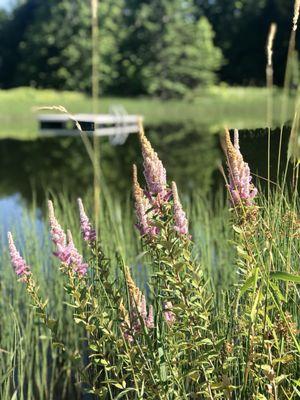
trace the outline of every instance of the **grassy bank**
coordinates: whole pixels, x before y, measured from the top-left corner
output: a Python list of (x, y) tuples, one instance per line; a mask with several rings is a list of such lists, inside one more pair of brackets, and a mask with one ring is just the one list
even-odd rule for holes
[[(207, 126), (213, 131), (220, 129), (225, 125), (248, 129), (266, 126), (267, 98), (268, 94), (265, 88), (213, 87), (196, 93), (187, 99), (163, 101), (149, 98), (115, 98), (107, 97), (100, 100), (99, 104), (100, 112), (108, 113), (111, 105), (123, 105), (128, 113), (144, 115), (146, 125), (156, 126), (164, 124), (172, 124), (194, 122)], [(21, 139), (35, 138), (38, 134), (38, 127), (34, 107), (54, 105), (62, 105), (73, 113), (81, 112), (90, 113), (92, 109), (92, 99), (80, 93), (68, 92), (57, 92), (53, 90), (38, 90), (30, 88), (18, 88), (0, 92), (0, 138), (11, 137)], [(278, 125), (280, 121), (281, 96), (279, 91), (274, 91), (274, 125)], [(289, 109), (289, 115), (285, 119), (289, 118), (292, 113), (292, 105)]]

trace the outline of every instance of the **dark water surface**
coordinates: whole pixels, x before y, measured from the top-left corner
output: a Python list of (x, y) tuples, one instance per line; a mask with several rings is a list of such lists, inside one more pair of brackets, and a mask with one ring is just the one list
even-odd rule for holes
[[(45, 199), (45, 193), (48, 189), (56, 193), (63, 192), (76, 196), (81, 196), (93, 186), (93, 169), (85, 148), (80, 137), (54, 137), (50, 138), (40, 138), (34, 141), (0, 140), (0, 211), (1, 231), (14, 221), (17, 221), (25, 208), (35, 199), (38, 205), (42, 205)], [(176, 180), (181, 192), (189, 192), (196, 189), (204, 193), (211, 191), (215, 192), (219, 186), (224, 187), (224, 183), (218, 167), (224, 160), (220, 145), (219, 132), (212, 132), (210, 127), (191, 125), (180, 126), (163, 126), (158, 129), (148, 129), (148, 136), (166, 167), (169, 179)], [(110, 190), (121, 195), (127, 194), (130, 189), (132, 164), (136, 163), (141, 172), (142, 168), (141, 154), (137, 135), (131, 134), (123, 145), (113, 147), (106, 138), (101, 138), (101, 171)], [(262, 129), (240, 131), (241, 150), (253, 173), (267, 178), (267, 130)], [(272, 131), (271, 138), (271, 179), (276, 181), (280, 129)], [(289, 129), (283, 131), (282, 166), (285, 165)]]

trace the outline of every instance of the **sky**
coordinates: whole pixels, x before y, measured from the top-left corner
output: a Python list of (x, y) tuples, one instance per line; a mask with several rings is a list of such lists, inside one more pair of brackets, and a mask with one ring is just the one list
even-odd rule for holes
[(16, 0), (0, 0), (0, 8), (10, 10), (12, 6), (15, 1)]

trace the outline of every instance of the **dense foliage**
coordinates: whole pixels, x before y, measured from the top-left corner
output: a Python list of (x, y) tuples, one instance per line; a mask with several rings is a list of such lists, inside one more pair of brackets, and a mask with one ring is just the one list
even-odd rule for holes
[[(155, 94), (167, 97), (174, 95), (183, 95), (188, 90), (204, 84), (212, 83), (215, 79), (215, 72), (220, 68), (222, 60), (221, 52), (213, 44), (213, 30), (205, 17), (196, 18), (193, 6), (190, 1), (186, 2), (166, 0), (157, 2), (108, 0), (99, 4), (99, 19), (100, 89), (105, 92), (118, 92), (124, 95), (143, 93)], [(91, 82), (91, 10), (89, 1), (52, 0), (48, 2), (36, 0), (28, 0), (14, 10), (13, 14), (5, 19), (0, 31), (1, 60), (0, 75), (2, 87), (9, 87), (18, 85), (90, 91)]]
[[(265, 84), (265, 43), (271, 21), (277, 23), (278, 27), (274, 45), (275, 84), (282, 84), (285, 70), (287, 49), (294, 2), (285, 0), (242, 0), (238, 1), (226, 0), (151, 1), (141, 0), (110, 0), (100, 3), (100, 18), (101, 90), (124, 95), (132, 94), (153, 93), (164, 96), (183, 94), (186, 90), (199, 84), (208, 83), (215, 79), (217, 72), (218, 79), (233, 84)], [(90, 7), (90, 1), (51, 0), (46, 2), (39, 0), (27, 0), (19, 4), (10, 15), (1, 11), (0, 42), (0, 85), (4, 88), (22, 85), (87, 90), (90, 86)], [(221, 60), (220, 49), (225, 58)]]
[(222, 49), (226, 62), (221, 72), (221, 78), (227, 82), (234, 84), (265, 84), (265, 67), (266, 63), (265, 46), (270, 25), (274, 21), (278, 26), (274, 46), (275, 84), (282, 84), (285, 71), (288, 42), (291, 28), (291, 16), (293, 13), (294, 1), (284, 0), (194, 0), (197, 7), (198, 15), (205, 15), (211, 23), (216, 34), (216, 44)]
[(222, 56), (220, 50), (213, 46), (214, 33), (206, 17), (195, 18), (195, 9), (190, 1), (173, 0), (153, 1), (149, 2), (129, 0), (125, 3), (128, 8), (124, 18), (125, 25), (128, 29), (126, 37), (121, 46), (122, 59), (120, 65), (120, 79), (127, 93), (137, 94), (143, 92), (168, 97), (172, 95), (183, 95), (189, 90), (201, 85), (212, 83), (216, 77), (214, 72), (220, 68), (222, 61)]
[[(1, 71), (3, 78), (2, 85), (28, 85), (40, 87), (49, 87), (59, 89), (69, 89), (87, 91), (90, 87), (92, 42), (91, 41), (91, 14), (90, 3), (86, 1), (53, 0), (48, 2), (36, 0), (29, 0), (15, 10), (10, 20), (6, 21), (2, 31), (1, 45), (4, 46), (2, 55), (3, 63)], [(104, 91), (116, 78), (116, 63), (119, 56), (118, 51), (119, 43), (122, 38), (122, 32), (120, 28), (122, 22), (121, 17), (124, 5), (122, 1), (111, 0), (107, 2), (100, 2), (99, 23), (101, 27), (101, 36), (99, 46), (101, 61), (99, 68), (102, 76), (101, 81)], [(16, 28), (16, 24), (20, 25), (15, 43), (10, 37), (4, 36), (9, 34)], [(5, 73), (10, 67), (9, 75), (5, 80)], [(8, 46), (10, 50), (7, 60)]]

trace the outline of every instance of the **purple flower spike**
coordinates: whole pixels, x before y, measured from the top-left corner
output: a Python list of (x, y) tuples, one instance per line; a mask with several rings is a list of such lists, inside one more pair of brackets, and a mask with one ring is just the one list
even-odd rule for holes
[(172, 181), (172, 190), (174, 205), (174, 229), (180, 234), (184, 235), (188, 234), (188, 223), (185, 212), (183, 211), (182, 206), (179, 199), (176, 183)]
[(169, 326), (173, 324), (175, 321), (175, 315), (172, 311), (172, 307), (173, 308), (172, 302), (169, 301), (164, 304), (164, 316), (166, 321)]
[(17, 276), (18, 276), (22, 279), (26, 279), (26, 275), (27, 276), (31, 274), (30, 268), (26, 263), (26, 261), (22, 258), (20, 254), (16, 248), (11, 232), (8, 232), (9, 253), (10, 253), (11, 262)]
[(154, 306), (150, 305), (148, 315), (146, 321), (145, 319), (145, 323), (148, 329), (153, 329), (154, 327), (154, 318), (153, 307)]
[(82, 235), (84, 240), (88, 242), (93, 243), (96, 241), (96, 232), (93, 228), (85, 212), (83, 204), (81, 199), (79, 197), (78, 199), (78, 203), (80, 215), (80, 222)]
[(68, 229), (67, 234), (68, 240), (68, 244), (65, 250), (68, 255), (68, 259), (67, 264), (73, 268), (74, 272), (81, 276), (85, 275), (87, 273), (88, 265), (88, 264), (83, 262), (83, 258), (81, 254), (79, 253), (74, 244), (72, 236), (70, 231)]
[(63, 246), (57, 245), (57, 249), (53, 254), (63, 263), (67, 265), (69, 265), (70, 256), (71, 256), (70, 250), (70, 246)]
[(234, 130), (234, 144), (232, 144), (229, 131), (226, 129), (225, 138), (226, 151), (228, 169), (229, 173), (229, 183), (228, 188), (230, 192), (232, 205), (234, 206), (242, 204), (249, 206), (253, 205), (254, 199), (257, 194), (257, 190), (255, 186), (251, 183), (252, 179), (250, 172), (250, 169), (247, 163), (244, 162), (243, 157), (240, 151), (239, 142), (239, 137), (238, 130)]
[(142, 153), (144, 161), (144, 175), (147, 183), (148, 189), (151, 194), (158, 195), (163, 198), (166, 192), (167, 181), (166, 176), (166, 171), (162, 163), (157, 154), (153, 149), (150, 143), (147, 139), (141, 126), (140, 135), (140, 140), (142, 149)]
[(153, 307), (150, 305), (148, 313), (147, 310), (146, 297), (142, 293), (135, 283), (131, 276), (129, 268), (126, 268), (125, 277), (129, 293), (130, 307), (130, 313), (127, 312), (122, 303), (121, 308), (124, 320), (121, 325), (125, 337), (129, 342), (133, 342), (133, 335), (140, 333), (143, 325), (150, 329), (154, 329), (154, 322)]
[(84, 263), (82, 255), (78, 251), (75, 246), (72, 237), (71, 233), (68, 229), (67, 234), (68, 240), (68, 244), (64, 245), (57, 244), (57, 249), (54, 254), (61, 262), (67, 266), (72, 268), (74, 272), (81, 276), (86, 274), (88, 268), (88, 264)]
[(146, 299), (144, 295), (141, 296), (140, 307), (140, 314), (143, 320), (145, 321), (147, 318), (147, 312)]
[(138, 182), (137, 177), (137, 170), (135, 165), (133, 165), (133, 191), (135, 202), (135, 210), (137, 219), (137, 223), (136, 225), (139, 230), (141, 235), (148, 235), (152, 236), (158, 233), (158, 228), (151, 225), (150, 220), (152, 213), (148, 211), (151, 207), (149, 200), (144, 194), (144, 193)]
[(62, 228), (56, 218), (54, 212), (53, 202), (50, 200), (48, 202), (48, 208), (50, 227), (50, 232), (51, 238), (55, 245), (63, 247), (67, 246), (66, 245), (66, 236)]

